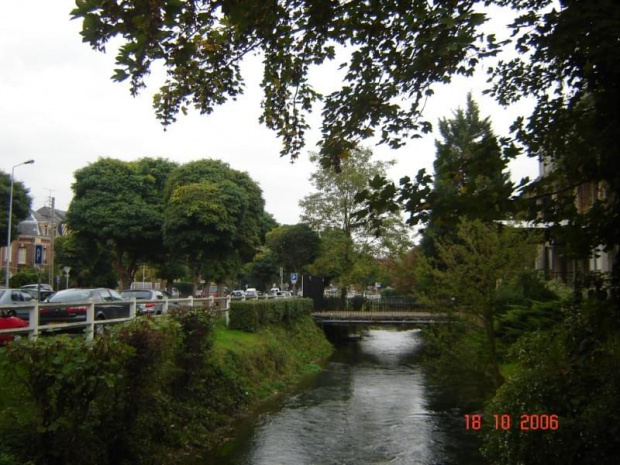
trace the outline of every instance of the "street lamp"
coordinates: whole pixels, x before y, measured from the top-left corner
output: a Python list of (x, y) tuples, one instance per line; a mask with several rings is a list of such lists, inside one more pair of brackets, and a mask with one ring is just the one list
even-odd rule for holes
[(8, 219), (7, 236), (6, 259), (5, 288), (9, 288), (10, 263), (11, 257), (11, 238), (12, 216), (13, 193), (14, 179), (14, 169), (19, 166), (29, 164), (33, 164), (34, 160), (31, 159), (25, 162), (16, 165), (12, 167), (11, 174), (10, 195), (9, 200)]

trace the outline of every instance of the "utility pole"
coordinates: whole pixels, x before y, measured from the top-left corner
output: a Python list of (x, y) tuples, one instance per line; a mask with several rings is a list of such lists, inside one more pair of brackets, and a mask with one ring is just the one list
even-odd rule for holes
[(53, 290), (54, 287), (54, 248), (55, 230), (54, 226), (55, 204), (55, 198), (51, 196), (51, 228), (50, 237), (51, 237), (50, 244), (50, 253), (49, 276), (49, 283)]

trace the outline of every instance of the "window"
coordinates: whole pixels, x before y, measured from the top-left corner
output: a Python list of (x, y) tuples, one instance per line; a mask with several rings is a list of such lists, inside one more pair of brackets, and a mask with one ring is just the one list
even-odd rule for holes
[(27, 256), (27, 251), (26, 247), (21, 246), (18, 250), (18, 257), (17, 261), (19, 265), (24, 265), (28, 262), (26, 262)]

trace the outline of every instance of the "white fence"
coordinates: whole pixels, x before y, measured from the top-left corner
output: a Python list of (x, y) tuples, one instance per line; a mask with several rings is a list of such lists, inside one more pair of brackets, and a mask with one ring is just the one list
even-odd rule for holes
[[(22, 328), (0, 329), (0, 334), (10, 334), (17, 335), (26, 333), (30, 339), (36, 338), (40, 333), (48, 331), (58, 331), (76, 328), (84, 328), (87, 340), (92, 340), (97, 330), (105, 325), (116, 324), (126, 322), (142, 316), (137, 313), (138, 305), (150, 303), (163, 304), (163, 314), (167, 312), (171, 303), (192, 307), (200, 307), (215, 313), (223, 313), (226, 319), (226, 323), (228, 326), (228, 314), (231, 297), (219, 297), (197, 298), (189, 297), (183, 298), (156, 300), (139, 300), (133, 299), (124, 301), (104, 302), (95, 302), (91, 300), (84, 302), (56, 303), (40, 303), (36, 300), (22, 305), (0, 305), (0, 311), (21, 311), (26, 310), (28, 314), (28, 326)], [(39, 313), (41, 309), (55, 309), (67, 307), (86, 306), (86, 320), (64, 323), (39, 324)], [(129, 307), (129, 316), (120, 318), (96, 319), (96, 307), (108, 306), (112, 305), (125, 305)]]
[(243, 301), (258, 300), (281, 299), (293, 298), (293, 295), (279, 295), (265, 294), (260, 295), (252, 297), (244, 296), (230, 296), (230, 299), (234, 301)]

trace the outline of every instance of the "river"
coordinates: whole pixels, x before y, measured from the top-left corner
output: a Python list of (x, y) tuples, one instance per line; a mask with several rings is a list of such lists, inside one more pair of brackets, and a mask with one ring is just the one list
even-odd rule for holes
[(417, 330), (372, 330), (365, 331), (362, 338), (338, 348), (323, 371), (291, 395), (269, 402), (239, 425), (233, 438), (221, 447), (193, 463), (208, 465), (304, 465), (387, 464), (410, 465), (416, 464), (469, 465), (484, 463), (478, 453), (475, 441), (469, 432), (464, 431), (463, 413), (428, 385), (419, 361), (422, 334)]

